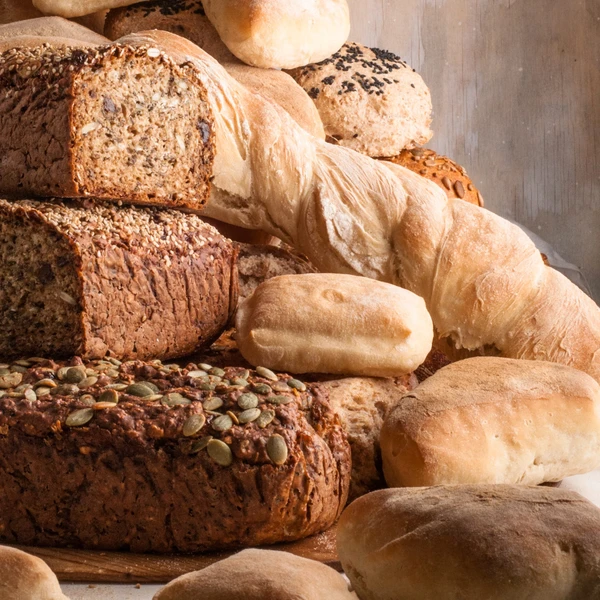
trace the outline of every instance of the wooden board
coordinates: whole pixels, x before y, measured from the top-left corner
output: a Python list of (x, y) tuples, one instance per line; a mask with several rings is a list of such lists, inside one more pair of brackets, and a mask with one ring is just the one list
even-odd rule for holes
[[(17, 546), (20, 549), (44, 560), (56, 574), (60, 582), (113, 583), (166, 583), (183, 574), (204, 568), (231, 555), (234, 552), (227, 552), (196, 555), (149, 555), (120, 552), (111, 552)], [(337, 555), (335, 541), (335, 527), (326, 532), (298, 542), (270, 546), (269, 549), (286, 551), (299, 556), (319, 561), (341, 572), (341, 566)]]

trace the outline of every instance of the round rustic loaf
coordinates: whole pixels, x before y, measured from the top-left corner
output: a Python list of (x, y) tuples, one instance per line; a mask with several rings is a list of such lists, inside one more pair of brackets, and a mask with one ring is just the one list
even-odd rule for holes
[(590, 376), (569, 366), (542, 361), (531, 361), (492, 357), (475, 357), (453, 363), (439, 370), (396, 404), (387, 417), (381, 432), (381, 445), (385, 477), (389, 486), (424, 486), (473, 483), (536, 484), (561, 480), (566, 477), (591, 471), (600, 467), (600, 385)]
[(361, 600), (386, 600), (400, 598), (404, 600), (460, 599), (477, 600), (600, 600), (600, 510), (576, 493), (554, 488), (518, 486), (472, 486), (468, 485), (381, 490), (359, 498), (344, 511), (337, 529), (337, 546), (343, 568)]
[(397, 156), (385, 159), (405, 167), (437, 184), (447, 195), (451, 199), (461, 199), (479, 206), (484, 206), (483, 198), (464, 168), (449, 158), (438, 154), (432, 150), (423, 148), (415, 148), (411, 150), (404, 150)]
[(61, 591), (57, 578), (45, 562), (38, 558), (14, 548), (4, 546), (0, 546), (0, 599), (5, 600), (69, 600)]
[(426, 143), (433, 136), (430, 129), (432, 106), (430, 93), (421, 76), (396, 55), (376, 48), (369, 48), (353, 42), (346, 44), (334, 55), (317, 64), (312, 64), (289, 72), (313, 99), (321, 117), (328, 140), (373, 157), (397, 156), (404, 148), (412, 148)]
[(236, 317), (237, 340), (241, 353), (250, 363), (295, 373), (325, 373), (390, 377), (412, 372), (424, 361), (432, 345), (433, 327), (423, 299), (408, 291), (396, 286), (352, 275), (315, 273), (298, 275), (286, 275), (270, 279), (261, 284), (247, 300), (240, 304)]
[(347, 583), (339, 573), (324, 564), (285, 552), (254, 549), (247, 549), (224, 560), (218, 562), (202, 570), (186, 574), (174, 580), (156, 594), (154, 600), (270, 600), (358, 600), (356, 594), (349, 591)]
[(231, 52), (246, 64), (262, 68), (293, 68), (322, 60), (337, 51), (346, 40), (350, 31), (349, 7), (346, 0), (253, 0), (202, 0), (206, 14)]

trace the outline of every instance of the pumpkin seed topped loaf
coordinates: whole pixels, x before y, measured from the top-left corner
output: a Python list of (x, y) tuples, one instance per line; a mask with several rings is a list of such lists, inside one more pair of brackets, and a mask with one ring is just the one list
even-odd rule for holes
[(159, 359), (186, 356), (218, 337), (228, 321), (237, 301), (236, 251), (231, 243), (198, 217), (171, 210), (129, 207), (83, 201), (26, 201), (8, 202), (0, 199), (0, 332), (0, 359), (28, 354), (62, 358), (80, 355), (89, 358), (101, 358), (108, 355), (118, 358)]
[(33, 358), (0, 365), (0, 540), (11, 543), (151, 552), (195, 552), (296, 540), (327, 529), (336, 521), (347, 499), (350, 476), (350, 450), (338, 418), (323, 395), (313, 392), (300, 380), (262, 368), (219, 367), (192, 363), (183, 368), (156, 360), (150, 362), (99, 360), (85, 363), (78, 357), (64, 364)]

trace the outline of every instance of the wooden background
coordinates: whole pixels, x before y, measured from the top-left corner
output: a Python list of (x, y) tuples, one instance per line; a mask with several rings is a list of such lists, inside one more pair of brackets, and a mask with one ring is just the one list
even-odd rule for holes
[(435, 135), (428, 146), (451, 157), (464, 166), (480, 188), (488, 208), (501, 215), (513, 218), (553, 245), (564, 258), (582, 268), (596, 298), (600, 301), (600, 0), (350, 0), (353, 26), (351, 40), (394, 51), (416, 68), (432, 91)]

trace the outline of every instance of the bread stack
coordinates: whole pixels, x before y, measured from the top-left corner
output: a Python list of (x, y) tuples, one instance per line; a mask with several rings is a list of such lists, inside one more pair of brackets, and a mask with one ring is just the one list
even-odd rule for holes
[[(348, 42), (348, 10), (344, 0), (321, 0), (302, 13), (294, 2), (204, 1), (94, 3), (83, 9), (66, 0), (40, 0), (35, 6), (59, 16), (0, 26), (0, 231), (3, 284), (0, 299), (0, 503), (0, 539), (7, 542), (149, 552), (200, 552), (297, 540), (335, 524), (347, 502), (383, 484), (399, 487), (359, 497), (341, 516), (338, 553), (357, 594), (326, 567), (261, 551), (247, 551), (165, 588), (159, 598), (255, 597), (348, 598), (600, 598), (597, 542), (600, 525), (599, 511), (574, 494), (534, 486), (600, 467), (600, 310), (589, 298), (544, 263), (531, 241), (518, 229), (482, 208), (481, 196), (460, 166), (419, 147), (431, 139), (431, 98), (422, 78), (394, 54)], [(277, 236), (290, 248), (238, 246), (202, 220), (204, 215), (234, 228), (231, 235)], [(108, 8), (104, 41), (61, 18)], [(450, 364), (431, 348), (433, 343), (480, 356)], [(226, 329), (235, 311), (235, 346), (206, 347)], [(252, 567), (263, 561), (280, 569), (266, 575)], [(239, 277), (244, 301), (238, 306)]]

